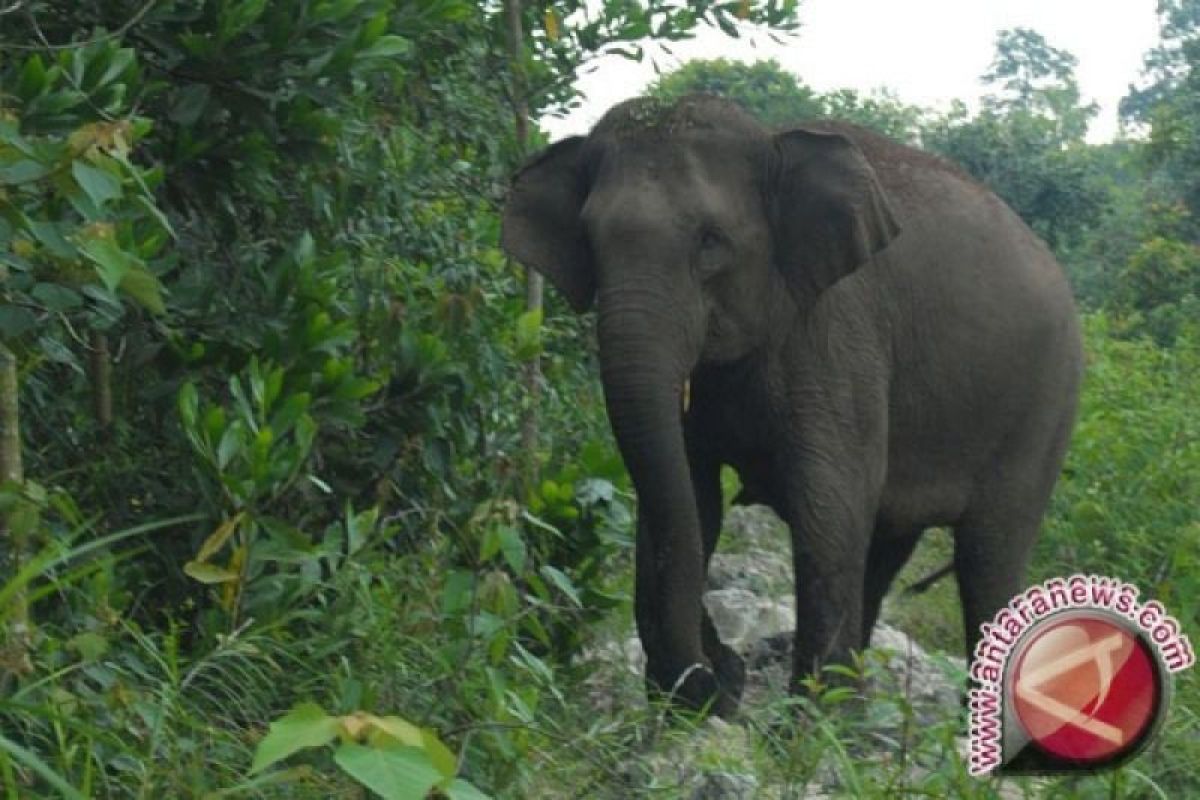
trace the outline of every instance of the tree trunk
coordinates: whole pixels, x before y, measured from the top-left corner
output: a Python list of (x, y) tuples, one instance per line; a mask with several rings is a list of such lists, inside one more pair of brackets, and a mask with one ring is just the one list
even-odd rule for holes
[(112, 401), (112, 368), (107, 336), (103, 332), (92, 331), (90, 335), (90, 354), (89, 359), (93, 393), (93, 408), (95, 419), (100, 429), (104, 431), (111, 425), (113, 416)]
[[(521, 0), (505, 0), (505, 7), (510, 52), (511, 92), (513, 103), (515, 142), (519, 161), (523, 161), (527, 153), (529, 124), (528, 96), (523, 64), (524, 46)], [(538, 484), (538, 455), (540, 388), (541, 380), (540, 355), (534, 355), (523, 367), (522, 379), (527, 401), (521, 420), (522, 477), (527, 491)], [(543, 307), (544, 285), (542, 276), (534, 270), (526, 268), (526, 290), (525, 307), (527, 312), (539, 310)]]
[[(17, 361), (12, 352), (0, 343), (0, 484), (22, 484), (23, 474), (19, 418), (19, 393)], [(12, 673), (25, 673), (33, 668), (28, 656), (29, 636), (29, 621), (25, 595), (23, 589), (14, 595), (9, 608), (0, 610), (0, 619), (4, 624), (1, 660), (4, 669), (0, 673), (0, 689)], [(0, 561), (0, 579), (15, 576), (21, 568), (27, 547), (21, 532), (21, 526), (13, 524), (15, 515), (20, 513), (18, 503), (15, 510), (0, 516), (0, 546), (4, 557)]]

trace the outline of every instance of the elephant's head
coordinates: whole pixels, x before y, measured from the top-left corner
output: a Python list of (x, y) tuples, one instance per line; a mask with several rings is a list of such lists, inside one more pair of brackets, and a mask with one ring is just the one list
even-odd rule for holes
[(843, 136), (800, 128), (773, 135), (733, 104), (711, 97), (690, 97), (672, 104), (642, 98), (612, 108), (587, 137), (570, 137), (551, 146), (519, 171), (504, 211), (502, 247), (518, 261), (543, 273), (580, 313), (596, 305), (603, 382), (611, 423), (660, 553), (695, 564), (684, 579), (701, 581), (696, 516), (680, 421), (681, 386), (699, 362), (735, 361), (764, 344), (781, 315), (803, 313), (823, 290), (864, 263), (896, 233), (896, 227), (874, 173), (859, 149)]

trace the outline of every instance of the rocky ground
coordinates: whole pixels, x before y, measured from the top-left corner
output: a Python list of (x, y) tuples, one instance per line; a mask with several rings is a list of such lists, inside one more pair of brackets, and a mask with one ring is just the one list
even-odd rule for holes
[[(682, 740), (673, 738), (663, 753), (656, 747), (649, 763), (653, 783), (667, 790), (658, 796), (705, 800), (740, 800), (744, 798), (818, 798), (855, 796), (856, 791), (847, 781), (864, 761), (903, 763), (902, 778), (917, 780), (930, 767), (906, 752), (936, 727), (953, 735), (963, 726), (958, 720), (965, 670), (963, 658), (928, 652), (909, 636), (888, 623), (888, 606), (873, 636), (867, 696), (888, 698), (885, 702), (871, 699), (856, 707), (861, 719), (850, 751), (832, 746), (803, 768), (806, 777), (799, 781), (754, 769), (779, 760), (753, 751), (777, 736), (755, 736), (773, 715), (796, 714), (785, 707), (791, 636), (795, 621), (789, 546), (783, 526), (767, 508), (732, 508), (726, 520), (725, 549), (714, 556), (704, 600), (724, 641), (744, 656), (747, 666), (747, 682), (739, 718), (729, 721), (711, 718)], [(613, 703), (645, 703), (639, 691), (643, 659), (641, 647), (631, 625), (585, 656), (596, 661), (592, 702), (598, 713), (612, 710)], [(962, 735), (942, 750), (966, 749)], [(1000, 795), (1022, 796), (1002, 788)], [(629, 783), (647, 780), (644, 772)]]

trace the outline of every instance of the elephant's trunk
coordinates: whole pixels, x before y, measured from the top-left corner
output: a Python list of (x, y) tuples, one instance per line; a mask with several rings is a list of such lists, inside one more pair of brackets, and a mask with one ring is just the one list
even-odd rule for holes
[(701, 598), (704, 569), (699, 519), (682, 427), (682, 386), (699, 356), (698, 337), (690, 334), (690, 326), (666, 305), (641, 298), (628, 303), (602, 292), (598, 327), (603, 386), (610, 420), (622, 456), (636, 488), (639, 506), (639, 558), (636, 594), (639, 630), (647, 654), (650, 676), (666, 691), (694, 664), (706, 664), (701, 645)]

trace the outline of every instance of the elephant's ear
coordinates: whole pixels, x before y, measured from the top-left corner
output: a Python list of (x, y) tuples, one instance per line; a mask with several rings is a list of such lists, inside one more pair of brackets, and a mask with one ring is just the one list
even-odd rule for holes
[(802, 305), (808, 305), (822, 291), (869, 260), (900, 232), (878, 177), (859, 148), (843, 135), (805, 129), (795, 129), (778, 134), (775, 139), (777, 162), (773, 180), (772, 223), (776, 261), (793, 293)]
[(563, 294), (576, 311), (584, 312), (592, 305), (595, 293), (595, 274), (580, 218), (587, 191), (579, 159), (583, 137), (571, 137), (553, 144), (526, 164), (515, 177), (503, 211), (501, 241), (503, 249), (515, 260), (545, 275)]

